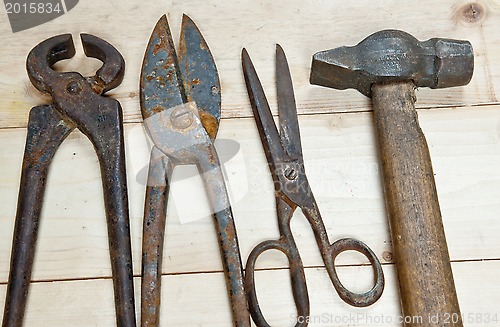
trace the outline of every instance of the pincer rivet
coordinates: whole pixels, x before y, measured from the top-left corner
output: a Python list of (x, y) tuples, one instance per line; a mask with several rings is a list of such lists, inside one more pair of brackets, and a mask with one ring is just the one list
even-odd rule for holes
[(67, 85), (66, 90), (67, 92), (73, 94), (77, 94), (81, 92), (82, 91), (82, 87), (80, 83), (76, 81), (72, 81)]

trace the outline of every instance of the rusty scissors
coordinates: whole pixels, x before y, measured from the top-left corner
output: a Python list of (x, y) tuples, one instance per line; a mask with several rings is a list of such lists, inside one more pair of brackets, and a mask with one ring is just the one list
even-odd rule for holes
[[(246, 49), (242, 50), (242, 65), (248, 93), (262, 143), (274, 182), (279, 231), (281, 237), (276, 240), (267, 240), (257, 245), (249, 256), (246, 267), (245, 285), (251, 316), (258, 327), (269, 326), (262, 313), (257, 299), (254, 276), (256, 260), (266, 250), (278, 250), (285, 254), (289, 262), (292, 290), (298, 317), (308, 318), (309, 314), (309, 302), (303, 264), (291, 231), (290, 222), (296, 208), (300, 207), (312, 229), (326, 269), (339, 296), (348, 304), (359, 307), (371, 305), (381, 296), (384, 286), (384, 279), (381, 264), (372, 250), (363, 242), (350, 238), (339, 239), (331, 245), (315, 199), (309, 185), (304, 167), (297, 114), (291, 77), (287, 61), (283, 49), (277, 44), (276, 53), (276, 77), (280, 133), (277, 130), (262, 86)], [(360, 294), (351, 291), (344, 287), (338, 278), (334, 262), (337, 255), (346, 250), (355, 250), (366, 256), (374, 269), (375, 284), (368, 292)], [(307, 319), (298, 319), (295, 326), (307, 326)]]
[(28, 55), (26, 67), (32, 84), (40, 91), (51, 95), (53, 103), (34, 107), (30, 111), (14, 231), (10, 270), (2, 327), (13, 327), (22, 326), (31, 275), (48, 171), (52, 160), (59, 146), (73, 130), (78, 129), (89, 138), (95, 149), (100, 165), (106, 215), (115, 300), (116, 320), (118, 326), (132, 327), (136, 325), (135, 315), (127, 188), (125, 162), (122, 108), (117, 100), (106, 97), (104, 93), (118, 86), (123, 80), (125, 65), (123, 57), (112, 45), (94, 35), (80, 34), (86, 56), (101, 60), (103, 64), (93, 77), (84, 77), (76, 72), (57, 72), (51, 68), (56, 62), (74, 57), (75, 50), (71, 34), (63, 34), (46, 40), (34, 47)]
[(179, 51), (176, 53), (167, 19), (165, 14), (158, 22), (152, 33), (145, 54), (140, 81), (141, 107), (146, 129), (154, 144), (151, 154), (146, 193), (143, 234), (142, 257), (141, 326), (159, 326), (159, 319), (162, 257), (169, 185), (174, 167), (178, 165), (196, 165), (204, 185), (212, 210), (221, 253), (223, 268), (232, 309), (234, 326), (250, 326), (250, 322), (243, 283), (243, 271), (235, 225), (227, 191), (218, 156), (213, 143), (216, 136), (220, 120), (221, 100), (220, 82), (214, 60), (207, 44), (193, 21), (187, 16), (183, 15)]

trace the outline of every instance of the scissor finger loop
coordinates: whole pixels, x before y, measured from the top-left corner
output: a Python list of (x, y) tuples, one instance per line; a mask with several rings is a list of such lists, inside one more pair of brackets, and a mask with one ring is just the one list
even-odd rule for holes
[[(330, 251), (331, 261), (325, 264), (329, 270), (333, 273), (334, 277), (332, 280), (335, 288), (342, 299), (347, 303), (353, 306), (360, 307), (368, 306), (376, 302), (380, 297), (383, 291), (385, 283), (381, 264), (374, 252), (364, 243), (358, 240), (351, 238), (345, 238), (335, 241), (330, 247)], [(334, 263), (336, 258), (339, 254), (350, 250), (359, 252), (365, 256), (369, 261), (374, 273), (374, 285), (370, 290), (364, 293), (356, 293), (349, 290), (344, 286), (338, 277)]]
[(265, 252), (271, 250), (276, 250), (281, 252), (286, 255), (289, 263), (289, 271), (293, 286), (292, 291), (296, 308), (297, 322), (295, 327), (303, 327), (307, 326), (306, 319), (309, 315), (309, 300), (308, 296), (304, 270), (300, 256), (297, 250), (296, 246), (290, 246), (289, 242), (294, 240), (283, 236), (276, 240), (269, 240), (259, 243), (251, 252), (247, 261), (245, 279), (245, 287), (247, 295), (249, 308), (253, 319), (257, 326), (262, 327), (269, 327), (270, 325), (266, 320), (260, 308), (257, 297), (255, 283), (255, 267), (257, 259)]

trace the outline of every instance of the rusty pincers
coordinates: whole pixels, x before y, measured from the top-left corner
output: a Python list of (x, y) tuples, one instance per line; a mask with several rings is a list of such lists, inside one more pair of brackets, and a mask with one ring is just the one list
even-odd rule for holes
[(2, 327), (22, 327), (32, 269), (41, 211), (49, 166), (58, 148), (68, 135), (76, 128), (88, 137), (95, 149), (100, 164), (106, 214), (115, 299), (116, 319), (117, 326), (132, 327), (136, 325), (135, 317), (132, 267), (124, 145), (122, 110), (119, 101), (103, 96), (105, 92), (118, 86), (123, 79), (125, 65), (123, 57), (112, 45), (97, 37), (82, 33), (81, 38), (86, 55), (100, 60), (104, 63), (94, 76), (86, 78), (76, 72), (57, 72), (51, 68), (56, 62), (73, 57), (75, 50), (71, 34), (64, 34), (47, 39), (33, 48), (27, 57), (27, 69), (30, 80), (39, 91), (50, 94), (52, 98), (52, 103), (34, 107), (30, 111), (14, 232), (9, 279)]

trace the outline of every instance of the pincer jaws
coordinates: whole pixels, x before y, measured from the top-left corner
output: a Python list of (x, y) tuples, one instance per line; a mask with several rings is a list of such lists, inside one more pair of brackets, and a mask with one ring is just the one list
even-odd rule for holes
[[(61, 79), (68, 74), (79, 74), (77, 73), (67, 73), (55, 71), (52, 67), (56, 62), (63, 60), (72, 58), (76, 53), (72, 36), (71, 34), (62, 34), (48, 39), (42, 42), (32, 49), (28, 55), (26, 67), (30, 80), (39, 91), (52, 94), (57, 80)], [(88, 79), (96, 93), (102, 94), (116, 87), (122, 82), (125, 71), (125, 62), (122, 56), (117, 49), (107, 42), (95, 36), (88, 34), (80, 34), (81, 39), (85, 54), (89, 57), (95, 58), (103, 62), (101, 68), (97, 70), (96, 74)]]
[(104, 84), (103, 93), (112, 89), (120, 85), (124, 77), (125, 69), (125, 63), (124, 59), (117, 49), (107, 42), (99, 38), (89, 34), (81, 34), (81, 38), (84, 50), (86, 55), (104, 62), (101, 68), (97, 71), (95, 76), (101, 80)]

